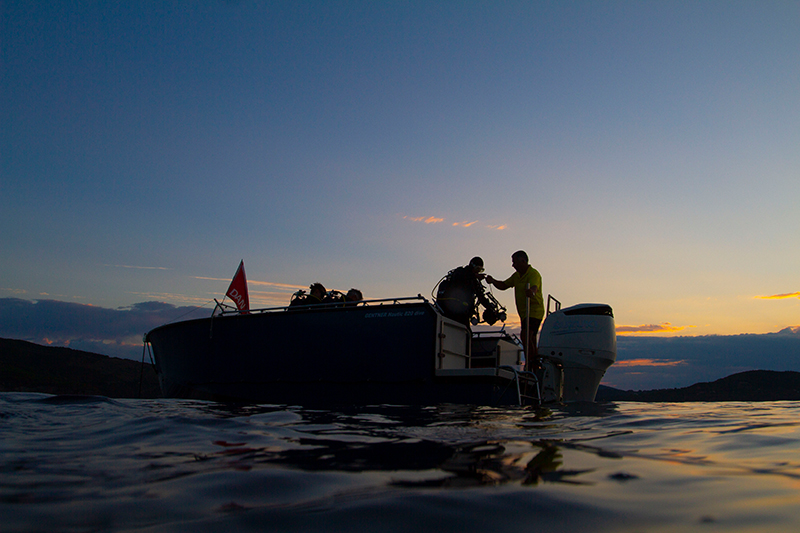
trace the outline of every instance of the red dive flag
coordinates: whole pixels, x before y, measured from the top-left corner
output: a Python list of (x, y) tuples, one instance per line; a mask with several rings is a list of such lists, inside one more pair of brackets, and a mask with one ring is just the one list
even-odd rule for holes
[(245, 311), (249, 310), (249, 298), (243, 260), (242, 260), (225, 295), (235, 302), (239, 311)]

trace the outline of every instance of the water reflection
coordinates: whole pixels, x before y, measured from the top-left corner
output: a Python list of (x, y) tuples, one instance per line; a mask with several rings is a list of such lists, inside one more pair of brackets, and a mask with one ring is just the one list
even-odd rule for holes
[[(542, 483), (584, 484), (580, 476), (593, 470), (564, 467), (563, 447), (587, 446), (562, 439), (520, 439), (520, 433), (564, 431), (562, 418), (577, 416), (572, 412), (525, 408), (492, 408), (458, 405), (441, 405), (432, 407), (376, 406), (332, 411), (304, 409), (299, 407), (208, 404), (203, 408), (222, 417), (247, 418), (251, 426), (268, 430), (287, 429), (275, 446), (258, 446), (245, 439), (235, 441), (215, 440), (216, 452), (195, 455), (196, 461), (205, 463), (206, 467), (241, 470), (277, 466), (312, 472), (397, 472), (397, 477), (388, 484), (397, 487), (464, 487), (513, 483), (532, 486)], [(614, 406), (572, 406), (586, 416), (605, 416), (615, 411)], [(493, 435), (490, 439), (474, 437), (482, 434)], [(593, 453), (604, 455), (602, 450), (593, 448)]]
[(559, 446), (549, 442), (510, 442), (506, 443), (486, 443), (467, 446), (456, 450), (454, 454), (440, 466), (442, 470), (455, 474), (457, 478), (443, 480), (442, 486), (496, 485), (511, 482), (518, 482), (524, 485), (536, 485), (541, 481), (580, 484), (576, 477), (592, 470), (574, 470), (561, 468), (563, 463), (563, 457)]
[[(1, 473), (0, 505), (4, 531), (30, 531), (33, 523), (42, 531), (220, 531), (263, 531), (265, 527), (287, 531), (519, 531), (531, 525), (552, 531), (708, 531), (708, 527), (728, 531), (798, 531), (800, 496), (800, 403), (742, 404), (613, 404), (558, 407), (547, 410), (442, 405), (426, 408), (379, 406), (355, 409), (313, 410), (295, 406), (234, 406), (203, 402), (154, 400), (140, 401), (8, 395), (0, 398)], [(95, 516), (106, 517), (110, 526), (93, 522)]]
[(580, 484), (579, 476), (594, 470), (564, 468), (561, 446), (548, 441), (481, 442), (456, 446), (428, 441), (412, 442), (384, 442), (372, 443), (319, 439), (302, 439), (296, 442), (301, 449), (281, 449), (252, 448), (241, 442), (214, 441), (221, 449), (213, 454), (195, 456), (196, 461), (218, 463), (218, 467), (239, 470), (247, 470), (267, 465), (279, 465), (306, 471), (357, 472), (372, 471), (427, 472), (422, 479), (395, 481), (390, 484), (399, 487), (461, 487), (485, 485), (496, 485), (512, 482), (524, 485), (536, 485), (541, 482)]

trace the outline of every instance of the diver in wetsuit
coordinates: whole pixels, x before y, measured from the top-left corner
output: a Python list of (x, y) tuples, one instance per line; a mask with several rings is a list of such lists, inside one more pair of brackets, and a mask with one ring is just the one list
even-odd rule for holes
[(319, 282), (311, 284), (309, 290), (311, 291), (307, 295), (303, 289), (294, 294), (290, 302), (290, 306), (306, 305), (322, 303), (326, 297), (327, 293), (326, 288)]
[(484, 263), (481, 257), (473, 257), (469, 264), (450, 271), (440, 283), (436, 296), (436, 302), (444, 315), (469, 327), (471, 323), (476, 325), (480, 320), (480, 315), (478, 309), (478, 303), (488, 310), (494, 310), (495, 306), (486, 296), (481, 281), (484, 277), (483, 270)]

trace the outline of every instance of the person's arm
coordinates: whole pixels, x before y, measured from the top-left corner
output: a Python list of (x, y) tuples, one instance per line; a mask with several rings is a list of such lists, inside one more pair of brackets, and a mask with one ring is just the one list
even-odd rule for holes
[(493, 285), (500, 290), (505, 290), (510, 287), (505, 282), (498, 280), (494, 279), (492, 276), (488, 275), (485, 278), (488, 284)]

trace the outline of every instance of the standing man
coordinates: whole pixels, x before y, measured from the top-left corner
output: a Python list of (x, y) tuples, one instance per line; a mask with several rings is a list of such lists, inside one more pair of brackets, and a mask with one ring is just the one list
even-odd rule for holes
[(526, 252), (520, 250), (512, 254), (512, 267), (516, 270), (506, 281), (499, 281), (490, 276), (486, 276), (487, 283), (503, 291), (514, 286), (516, 307), (522, 323), (522, 330), (521, 334), (525, 349), (526, 360), (525, 371), (534, 371), (538, 354), (536, 343), (536, 336), (544, 316), (544, 306), (542, 294), (542, 279), (540, 273), (530, 265)]

